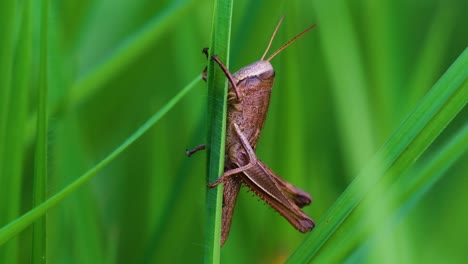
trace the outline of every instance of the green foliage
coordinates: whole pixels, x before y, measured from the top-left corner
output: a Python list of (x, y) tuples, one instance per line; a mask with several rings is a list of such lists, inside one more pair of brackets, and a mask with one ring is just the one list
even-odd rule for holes
[[(207, 161), (208, 173), (207, 178), (208, 182), (215, 182), (224, 170), (224, 147), (226, 128), (227, 94), (227, 81), (224, 72), (212, 61), (210, 61), (207, 73), (208, 92), (210, 100), (208, 100), (208, 127), (207, 148), (208, 152)], [(214, 2), (211, 42), (209, 56), (215, 55), (228, 66), (229, 64), (229, 44), (230, 42), (233, 0), (218, 0)], [(206, 238), (205, 263), (219, 263), (220, 259), (221, 213), (222, 211), (222, 188), (207, 189), (207, 205)]]
[[(41, 2), (3, 0), (0, 4), (0, 199), (0, 263), (30, 263), (32, 256), (32, 225), (47, 213), (46, 240), (46, 260), (55, 263), (217, 263), (271, 263), (313, 261), (318, 262), (423, 263), (462, 262), (467, 258), (464, 240), (468, 235), (466, 206), (468, 181), (464, 176), (468, 170), (466, 149), (468, 84), (466, 1), (296, 1), (277, 5), (269, 1), (200, 1), (186, 0), (164, 1), (53, 1), (49, 3), (47, 46), (41, 45)], [(283, 178), (311, 194), (314, 202), (304, 209), (319, 225), (307, 235), (298, 232), (270, 208), (242, 191), (235, 212), (230, 236), (225, 246), (219, 250), (221, 188), (206, 190), (206, 183), (218, 177), (223, 168), (226, 79), (217, 66), (205, 60), (200, 50), (208, 46), (233, 72), (261, 57), (277, 21), (284, 14), (286, 18), (273, 44), (272, 51), (312, 23), (319, 25), (272, 61), (276, 74), (269, 114), (258, 147), (257, 155)], [(38, 161), (47, 169), (46, 201), (37, 206), (33, 204), (34, 160)], [(208, 155), (184, 156), (184, 149), (208, 142)], [(198, 75), (208, 63), (208, 90), (202, 87)], [(47, 102), (48, 115), (36, 120), (41, 100)], [(39, 72), (47, 73), (47, 88), (42, 86)], [(41, 64), (41, 49), (47, 48), (47, 63)], [(36, 137), (37, 132), (43, 132), (42, 139)]]
[[(47, 189), (48, 161), (47, 162), (48, 150), (48, 111), (47, 107), (48, 93), (48, 30), (49, 1), (42, 1), (41, 10), (40, 37), (39, 74), (38, 87), (36, 138), (35, 150), (33, 186), (33, 207), (37, 207), (46, 200)], [(43, 216), (36, 220), (32, 227), (33, 231), (32, 251), (31, 260), (32, 263), (46, 263), (46, 252), (47, 220), (44, 214)]]
[[(416, 161), (460, 111), (465, 106), (468, 99), (468, 84), (465, 80), (468, 76), (468, 48), (421, 101), (416, 108), (377, 153), (376, 155), (336, 201), (323, 217), (317, 228), (298, 249), (291, 259), (291, 263), (299, 263), (311, 261), (316, 255), (321, 256), (320, 248), (329, 240), (335, 241), (327, 243), (327, 247), (334, 248), (333, 252), (328, 254), (335, 258), (339, 257), (344, 258), (350, 249), (343, 246), (344, 242), (359, 238), (359, 234), (363, 228), (358, 223), (366, 222), (366, 218), (370, 218), (373, 225), (377, 225), (386, 220), (380, 216), (375, 216), (378, 220), (371, 218), (375, 214), (383, 214), (388, 215), (390, 211), (408, 206), (412, 203), (412, 197), (407, 197), (390, 206), (387, 200), (386, 190), (398, 181), (409, 181), (413, 178), (415, 174), (403, 174)], [(427, 176), (423, 182), (419, 182), (419, 188), (412, 188), (412, 194), (418, 195), (432, 178)], [(468, 147), (463, 140), (458, 140), (455, 147), (460, 147), (460, 151), (464, 152)], [(460, 132), (460, 138), (466, 139), (466, 125)], [(340, 238), (345, 237), (349, 239), (333, 240), (333, 235), (337, 233)], [(325, 263), (340, 262), (344, 259), (334, 260), (335, 261), (326, 260)], [(371, 205), (361, 202), (366, 197)], [(396, 191), (403, 190), (406, 186), (402, 185)], [(365, 196), (373, 191), (371, 199)], [(347, 224), (346, 221), (352, 221), (354, 225)], [(445, 154), (444, 150), (437, 154)], [(353, 218), (347, 218), (351, 213)], [(339, 254), (340, 249), (345, 253)], [(341, 245), (333, 247), (335, 243)], [(368, 225), (363, 229), (369, 229)], [(358, 206), (367, 207), (363, 209)]]

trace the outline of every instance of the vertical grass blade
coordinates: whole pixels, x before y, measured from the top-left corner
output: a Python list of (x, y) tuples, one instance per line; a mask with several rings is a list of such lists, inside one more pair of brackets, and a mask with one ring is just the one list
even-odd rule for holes
[[(41, 36), (40, 59), (38, 93), (37, 124), (35, 156), (35, 168), (33, 184), (33, 206), (36, 206), (44, 202), (46, 198), (47, 180), (47, 154), (48, 142), (47, 138), (48, 132), (47, 107), (48, 85), (47, 75), (48, 73), (47, 53), (48, 45), (48, 26), (49, 0), (42, 1), (41, 24)], [(33, 226), (33, 232), (32, 263), (46, 263), (46, 219), (45, 215), (36, 221)]]
[(396, 113), (400, 107), (398, 107), (401, 99), (397, 97), (403, 84), (401, 71), (402, 72), (405, 64), (401, 62), (402, 55), (401, 42), (401, 36), (405, 29), (401, 27), (399, 23), (401, 20), (396, 13), (394, 7), (394, 1), (363, 1), (363, 14), (367, 20), (373, 22), (366, 25), (366, 40), (369, 44), (368, 49), (369, 59), (371, 63), (369, 83), (371, 87), (375, 88), (374, 106), (373, 108), (378, 118), (377, 135), (386, 135), (396, 127), (396, 121), (400, 120), (401, 115)]
[[(0, 157), (0, 175), (0, 200), (4, 201), (0, 207), (0, 226), (14, 219), (20, 215), (22, 196), (21, 190), (23, 171), (23, 161), (26, 154), (26, 150), (23, 144), (25, 132), (25, 125), (27, 120), (28, 92), (30, 81), (30, 66), (32, 62), (31, 50), (32, 46), (31, 15), (31, 0), (26, 0), (21, 11), (21, 23), (15, 55), (15, 62), (13, 66), (12, 79), (12, 85), (7, 87), (0, 87), (6, 90), (14, 87), (10, 92), (8, 108), (7, 110), (8, 116), (5, 121), (6, 127), (2, 128), (4, 133), (4, 143), (0, 143), (0, 151), (8, 155), (7, 158)], [(0, 263), (18, 263), (19, 239), (14, 239), (4, 247), (0, 248)]]
[(345, 155), (348, 159), (347, 169), (352, 175), (358, 171), (375, 150), (374, 135), (371, 123), (372, 115), (367, 94), (367, 84), (365, 78), (363, 59), (359, 49), (356, 31), (352, 27), (352, 21), (350, 11), (346, 4), (330, 4), (325, 1), (315, 1), (313, 5), (315, 8), (319, 26), (317, 33), (321, 35), (326, 62), (331, 76), (333, 97), (335, 102), (340, 134), (340, 141)]
[(467, 48), (420, 102), (414, 110), (406, 119), (399, 128), (389, 139), (361, 173), (350, 185), (323, 217), (316, 228), (290, 258), (288, 263), (301, 263), (308, 262), (321, 253), (321, 249), (326, 243), (328, 248), (333, 243), (327, 243), (335, 234), (347, 231), (341, 228), (348, 221), (348, 217), (361, 202), (364, 197), (380, 182), (392, 183), (401, 177), (402, 172), (408, 169), (427, 148), (467, 103), (468, 99), (468, 48)]
[[(0, 217), (0, 226), (11, 221), (9, 210), (13, 209), (8, 202), (10, 197), (9, 188), (10, 175), (5, 174), (8, 171), (6, 158), (10, 150), (6, 144), (7, 140), (7, 124), (9, 116), (10, 94), (12, 88), (11, 83), (11, 79), (13, 60), (14, 40), (15, 18), (18, 0), (4, 0), (0, 2), (0, 30), (1, 34), (0, 49), (0, 202)], [(0, 262), (7, 263), (14, 259), (13, 253), (15, 250), (13, 245), (0, 249)]]
[(440, 2), (433, 17), (431, 17), (431, 25), (427, 31), (425, 45), (420, 51), (410, 82), (408, 90), (409, 90), (409, 95), (407, 100), (408, 108), (418, 101), (424, 94), (430, 86), (436, 79), (437, 73), (440, 69), (442, 63), (447, 53), (448, 48), (450, 44), (450, 37), (453, 32), (453, 27), (457, 24), (454, 23), (455, 17), (453, 14), (452, 6)]
[[(214, 182), (224, 172), (225, 135), (225, 131), (227, 103), (227, 80), (224, 74), (214, 62), (210, 60), (208, 71), (208, 94), (209, 92), (208, 113), (209, 126), (208, 133), (208, 156), (207, 160), (208, 172), (207, 178), (208, 182)], [(216, 0), (214, 6), (210, 54), (216, 54), (221, 61), (229, 68), (229, 46), (231, 31), (231, 25), (233, 4), (233, 0)], [(207, 189), (206, 242), (205, 263), (219, 263), (220, 259), (220, 240), (222, 200), (222, 188)]]
[(10, 84), (12, 69), (13, 59), (14, 41), (15, 17), (17, 5), (17, 1), (13, 0), (5, 0), (0, 2), (0, 31), (2, 35), (2, 41), (0, 41), (0, 172), (4, 161), (3, 157), (4, 153), (4, 143), (6, 139), (4, 134), (8, 115), (9, 98), (10, 90)]

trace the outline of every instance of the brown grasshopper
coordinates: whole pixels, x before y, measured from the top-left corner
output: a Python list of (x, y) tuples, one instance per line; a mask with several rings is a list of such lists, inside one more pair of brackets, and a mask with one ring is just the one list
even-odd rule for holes
[[(224, 182), (223, 195), (221, 245), (224, 245), (229, 233), (236, 200), (242, 183), (277, 211), (297, 229), (302, 232), (310, 231), (315, 225), (312, 219), (307, 216), (300, 208), (311, 203), (311, 198), (309, 194), (285, 181), (277, 175), (256, 157), (255, 150), (267, 114), (275, 73), (270, 60), (304, 34), (316, 26), (315, 24), (311, 26), (293, 38), (277, 50), (265, 60), (264, 59), (282, 22), (282, 17), (275, 29), (267, 47), (261, 59), (241, 69), (232, 75), (225, 65), (214, 54), (211, 58), (221, 67), (229, 80), (226, 138), (225, 170), (222, 176), (215, 182), (207, 185), (212, 188)], [(188, 156), (205, 147), (203, 145), (186, 152)], [(207, 48), (203, 51), (208, 58)]]

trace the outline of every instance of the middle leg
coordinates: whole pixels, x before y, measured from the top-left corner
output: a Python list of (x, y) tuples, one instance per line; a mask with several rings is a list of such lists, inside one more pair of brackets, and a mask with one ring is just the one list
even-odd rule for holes
[(226, 178), (249, 169), (253, 167), (257, 164), (257, 158), (254, 151), (246, 138), (242, 133), (240, 130), (239, 126), (235, 123), (233, 125), (242, 145), (247, 153), (247, 154), (249, 158), (249, 162), (248, 164), (235, 169), (229, 170), (223, 173), (223, 174), (216, 182), (208, 184), (208, 187), (212, 188), (215, 187), (224, 181)]

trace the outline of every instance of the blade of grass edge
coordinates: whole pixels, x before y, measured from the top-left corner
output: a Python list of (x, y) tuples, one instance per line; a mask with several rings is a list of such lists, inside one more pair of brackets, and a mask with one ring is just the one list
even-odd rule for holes
[[(40, 28), (41, 33), (39, 77), (38, 86), (37, 125), (34, 169), (33, 188), (33, 208), (46, 200), (47, 179), (48, 167), (47, 169), (48, 137), (47, 103), (48, 91), (48, 81), (47, 77), (48, 71), (48, 28), (49, 0), (44, 0), (42, 4)], [(47, 259), (46, 254), (46, 237), (47, 231), (46, 216), (45, 214), (35, 222), (33, 226), (32, 247), (32, 263), (45, 263)]]
[(67, 197), (82, 185), (90, 180), (95, 175), (138, 139), (156, 123), (183, 97), (194, 87), (198, 84), (201, 79), (201, 75), (199, 75), (186, 86), (165, 105), (151, 117), (131, 135), (120, 145), (112, 152), (96, 165), (85, 173), (72, 183), (67, 186), (57, 193), (49, 198), (44, 202), (34, 208), (0, 229), (0, 245), (3, 245), (7, 241), (16, 235), (43, 215), (51, 208)]
[[(346, 242), (347, 246), (347, 252), (352, 252), (351, 258), (379, 243), (380, 239), (384, 238), (397, 227), (403, 217), (408, 213), (436, 182), (440, 180), (445, 174), (466, 152), (468, 148), (468, 124), (462, 128), (446, 143), (437, 150), (433, 152), (432, 156), (420, 166), (416, 166), (410, 170), (400, 179), (384, 194), (380, 194), (379, 197), (384, 197), (392, 207), (388, 211), (381, 215), (374, 224), (365, 228), (365, 233), (348, 232)], [(375, 196), (365, 199), (373, 206), (379, 206), (380, 199), (375, 199)], [(327, 259), (326, 262), (343, 262), (343, 259)], [(351, 221), (357, 223), (362, 217), (352, 217), (356, 218)]]
[[(224, 163), (225, 131), (227, 104), (227, 80), (225, 75), (213, 61), (209, 59), (208, 76), (208, 123), (207, 168), (207, 178), (208, 182), (214, 182), (224, 172)], [(233, 1), (231, 0), (217, 0), (214, 4), (213, 13), (210, 55), (216, 54), (220, 60), (224, 62), (227, 67), (229, 67), (229, 54)], [(220, 239), (222, 202), (222, 188), (207, 189), (206, 198), (207, 207), (206, 210), (206, 234), (205, 263), (220, 263)]]
[(390, 182), (416, 160), (465, 105), (468, 99), (468, 51), (468, 47), (463, 52), (420, 102), (415, 109), (389, 139), (365, 168), (337, 200), (321, 219), (316, 228), (296, 250), (288, 260), (288, 263), (303, 263), (311, 261), (319, 253), (321, 248), (337, 230), (366, 195), (379, 180), (384, 179)]
[[(378, 186), (372, 189), (358, 206), (352, 212), (336, 233), (321, 250), (319, 254), (315, 257), (313, 261), (319, 263), (343, 263), (348, 257), (352, 257), (358, 251), (363, 252), (363, 248), (373, 248), (369, 252), (375, 253), (375, 249), (380, 247), (386, 241), (382, 235), (395, 230), (396, 226), (400, 221), (416, 203), (457, 159), (468, 149), (468, 145), (463, 143), (468, 140), (468, 125), (465, 126), (459, 130), (451, 140), (433, 152), (431, 157), (412, 167), (394, 182), (379, 182)], [(369, 214), (374, 214), (370, 222), (367, 218)], [(382, 256), (374, 256), (376, 261)], [(385, 205), (382, 211), (382, 205)]]

